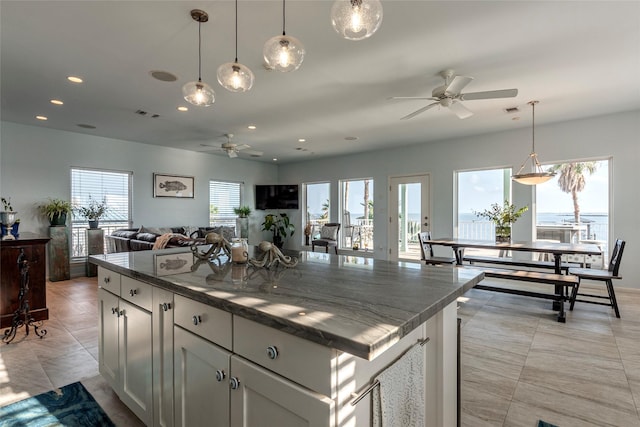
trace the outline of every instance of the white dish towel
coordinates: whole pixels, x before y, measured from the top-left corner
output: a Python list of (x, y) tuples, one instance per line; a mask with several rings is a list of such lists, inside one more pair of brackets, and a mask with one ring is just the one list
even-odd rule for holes
[(416, 344), (404, 354), (394, 363), (377, 376), (376, 380), (379, 381), (379, 386), (372, 389), (372, 427), (409, 427), (424, 426), (425, 410), (424, 367), (424, 345)]

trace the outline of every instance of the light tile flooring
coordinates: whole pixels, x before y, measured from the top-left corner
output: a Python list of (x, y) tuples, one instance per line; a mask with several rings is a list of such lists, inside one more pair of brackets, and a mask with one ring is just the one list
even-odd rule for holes
[[(499, 426), (535, 427), (539, 418), (563, 427), (578, 426), (640, 426), (640, 290), (618, 288), (622, 319), (616, 319), (610, 308), (577, 303), (574, 312), (568, 312), (566, 324), (558, 323), (548, 301), (484, 291), (472, 290), (460, 299), (459, 315), (462, 320), (462, 425), (466, 427)], [(0, 344), (0, 406), (80, 380), (119, 427), (142, 425), (98, 375), (97, 356), (97, 282), (95, 278), (79, 278), (70, 281), (47, 283), (47, 298), (51, 318), (44, 324), (49, 333), (42, 341), (31, 334), (27, 339), (21, 329), (13, 344)]]

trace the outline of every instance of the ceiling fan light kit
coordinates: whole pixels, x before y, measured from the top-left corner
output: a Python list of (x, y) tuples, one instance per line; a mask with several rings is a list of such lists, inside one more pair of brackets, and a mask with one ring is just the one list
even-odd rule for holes
[[(535, 105), (540, 101), (530, 101), (529, 103), (532, 107), (532, 151), (522, 164), (517, 174), (512, 176), (512, 180), (525, 185), (535, 185), (545, 183), (555, 176), (555, 173), (544, 171), (537, 157), (537, 153), (535, 151)], [(531, 168), (532, 172), (528, 173), (522, 173), (528, 161), (531, 161)]]
[(331, 22), (334, 29), (340, 36), (348, 40), (362, 40), (369, 37), (375, 33), (381, 25), (383, 14), (382, 3), (378, 0), (336, 0), (333, 4), (331, 10)]
[(217, 71), (217, 79), (221, 86), (232, 92), (245, 92), (250, 90), (253, 86), (255, 77), (252, 71), (245, 65), (238, 63), (238, 1), (236, 0), (235, 3), (235, 61), (232, 63), (227, 63), (220, 66)]
[(265, 44), (263, 48), (263, 54), (267, 67), (283, 72), (287, 72), (294, 71), (300, 68), (304, 59), (305, 51), (303, 44), (299, 40), (294, 37), (286, 35), (285, 28), (285, 0), (283, 0), (283, 28), (282, 35), (271, 37)]
[(189, 82), (184, 85), (182, 89), (184, 99), (191, 104), (198, 106), (209, 106), (213, 104), (215, 100), (215, 95), (212, 88), (201, 80), (201, 24), (208, 22), (208, 15), (205, 11), (198, 9), (193, 9), (190, 13), (192, 19), (198, 22), (198, 82)]

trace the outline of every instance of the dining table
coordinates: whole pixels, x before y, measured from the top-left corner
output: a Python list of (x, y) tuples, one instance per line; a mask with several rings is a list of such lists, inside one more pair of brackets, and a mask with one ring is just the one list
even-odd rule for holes
[(436, 238), (425, 241), (426, 244), (451, 247), (455, 255), (457, 264), (462, 266), (465, 249), (469, 248), (484, 249), (492, 249), (504, 251), (510, 251), (553, 254), (554, 259), (554, 269), (556, 274), (562, 274), (562, 255), (576, 254), (587, 255), (602, 255), (602, 250), (598, 245), (590, 243), (571, 243), (540, 241), (527, 241), (499, 242), (484, 240), (476, 240), (446, 237), (442, 238)]
[[(572, 243), (541, 241), (523, 241), (499, 242), (484, 240), (458, 239), (460, 238), (443, 237), (426, 240), (425, 243), (432, 245), (436, 245), (450, 247), (453, 249), (456, 259), (457, 265), (463, 265), (464, 251), (469, 248), (482, 249), (492, 249), (506, 252), (509, 251), (552, 254), (554, 259), (554, 270), (555, 274), (562, 274), (562, 256), (571, 254), (590, 255), (602, 255), (603, 252), (600, 246), (592, 243)], [(562, 295), (562, 286), (555, 285), (555, 295)], [(560, 305), (558, 301), (553, 301), (553, 310), (560, 310)]]

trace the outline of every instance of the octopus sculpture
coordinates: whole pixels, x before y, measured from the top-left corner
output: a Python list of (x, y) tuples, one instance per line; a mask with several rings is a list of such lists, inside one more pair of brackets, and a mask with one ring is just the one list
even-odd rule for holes
[(211, 245), (207, 251), (200, 251), (196, 245), (191, 245), (191, 250), (195, 257), (202, 260), (206, 260), (218, 258), (223, 253), (230, 258), (231, 250), (231, 244), (221, 235), (214, 232), (210, 232), (205, 237), (205, 244)]
[(295, 267), (298, 262), (298, 258), (284, 255), (277, 246), (270, 242), (266, 241), (263, 241), (258, 245), (261, 252), (255, 259), (250, 259), (249, 263), (254, 266), (259, 267), (263, 267), (268, 269), (273, 266), (275, 266), (279, 263), (286, 267)]

